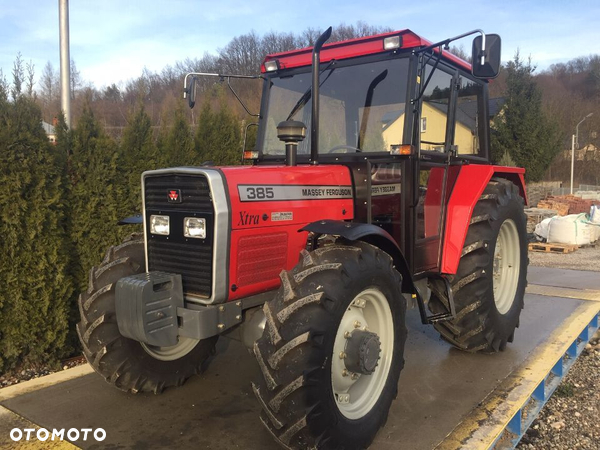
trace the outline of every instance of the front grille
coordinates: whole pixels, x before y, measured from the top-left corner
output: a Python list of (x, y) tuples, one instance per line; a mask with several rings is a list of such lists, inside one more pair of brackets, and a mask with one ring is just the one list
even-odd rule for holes
[[(158, 176), (150, 176), (145, 179), (145, 193), (146, 209), (160, 210), (167, 208), (174, 210), (185, 211), (203, 212), (208, 211), (213, 212), (213, 208), (208, 181), (203, 175), (185, 175), (170, 174)], [(172, 189), (180, 189), (182, 197), (182, 203), (172, 203), (168, 201), (168, 191)]]
[[(214, 211), (208, 181), (203, 174), (193, 175), (165, 174), (166, 175), (146, 176), (144, 184), (144, 189), (146, 220), (148, 224), (150, 215), (155, 214), (169, 215), (170, 219), (170, 236), (151, 235), (147, 230), (148, 270), (179, 274), (182, 276), (183, 290), (187, 294), (210, 298), (212, 293), (214, 224)], [(183, 235), (183, 225), (184, 217), (205, 217), (207, 228), (206, 240), (187, 238)], [(182, 203), (169, 203), (169, 190), (177, 189), (181, 192)]]

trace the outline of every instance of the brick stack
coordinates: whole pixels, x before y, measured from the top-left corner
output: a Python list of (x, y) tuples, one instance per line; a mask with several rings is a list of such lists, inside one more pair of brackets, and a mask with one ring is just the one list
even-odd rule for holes
[(600, 205), (600, 200), (585, 199), (572, 195), (563, 195), (561, 196), (548, 196), (543, 200), (538, 203), (537, 208), (556, 210), (560, 216), (564, 216), (570, 214), (579, 214), (584, 213), (589, 214), (592, 205)]

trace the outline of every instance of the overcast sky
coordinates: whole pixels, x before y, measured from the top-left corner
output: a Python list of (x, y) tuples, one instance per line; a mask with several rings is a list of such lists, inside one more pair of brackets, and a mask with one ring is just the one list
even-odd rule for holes
[[(289, 2), (225, 0), (70, 0), (71, 57), (75, 62), (84, 80), (91, 81), (98, 88), (139, 76), (144, 67), (154, 71), (189, 57), (200, 57), (206, 52), (214, 53), (217, 49), (226, 45), (232, 37), (254, 30), (260, 34), (270, 31), (299, 32), (308, 27), (323, 28), (343, 22), (350, 24), (362, 20), (372, 25), (386, 26), (398, 30), (408, 28), (432, 41), (440, 40), (477, 28), (500, 34), (503, 40), (503, 60), (511, 59), (518, 47), (524, 56), (530, 55), (539, 69), (578, 56), (600, 53), (600, 0), (525, 1), (505, 0), (484, 2), (456, 0), (409, 2), (387, 0), (371, 1), (337, 0)], [(17, 53), (21, 52), (24, 60), (34, 62), (38, 78), (47, 61), (59, 68), (58, 0), (0, 0), (0, 67), (9, 81), (13, 62)], [(457, 44), (470, 49), (470, 40), (465, 39)]]

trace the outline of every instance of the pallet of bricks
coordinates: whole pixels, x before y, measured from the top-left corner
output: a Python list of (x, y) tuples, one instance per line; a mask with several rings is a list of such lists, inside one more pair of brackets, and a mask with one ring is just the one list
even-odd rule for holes
[(551, 195), (546, 197), (546, 199), (540, 201), (537, 206), (538, 208), (556, 210), (560, 216), (564, 216), (570, 214), (579, 214), (584, 213), (589, 214), (592, 205), (600, 205), (600, 200), (585, 199), (572, 195), (567, 195), (553, 196)]

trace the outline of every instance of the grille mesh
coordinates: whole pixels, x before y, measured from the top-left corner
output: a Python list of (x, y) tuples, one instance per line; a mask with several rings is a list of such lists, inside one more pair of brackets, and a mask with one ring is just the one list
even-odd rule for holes
[(238, 246), (237, 283), (240, 286), (246, 286), (254, 283), (273, 280), (278, 278), (280, 272), (285, 267), (287, 258), (288, 238), (287, 233), (275, 233), (271, 235), (251, 236), (246, 236), (239, 239)]
[[(212, 295), (212, 282), (213, 270), (212, 266), (214, 229), (207, 229), (207, 238), (203, 240), (197, 239), (186, 239), (183, 235), (183, 217), (189, 214), (197, 214), (203, 217), (207, 217), (207, 227), (212, 227), (214, 211), (207, 179), (202, 175), (187, 175), (165, 174), (167, 175), (145, 177), (145, 196), (146, 220), (153, 214), (168, 214), (171, 219), (171, 227), (169, 237), (152, 235), (148, 232), (147, 240), (148, 244), (148, 270), (179, 274), (182, 276), (183, 288), (185, 293), (208, 298)], [(181, 191), (182, 203), (172, 203), (168, 201), (168, 190), (177, 189)]]

